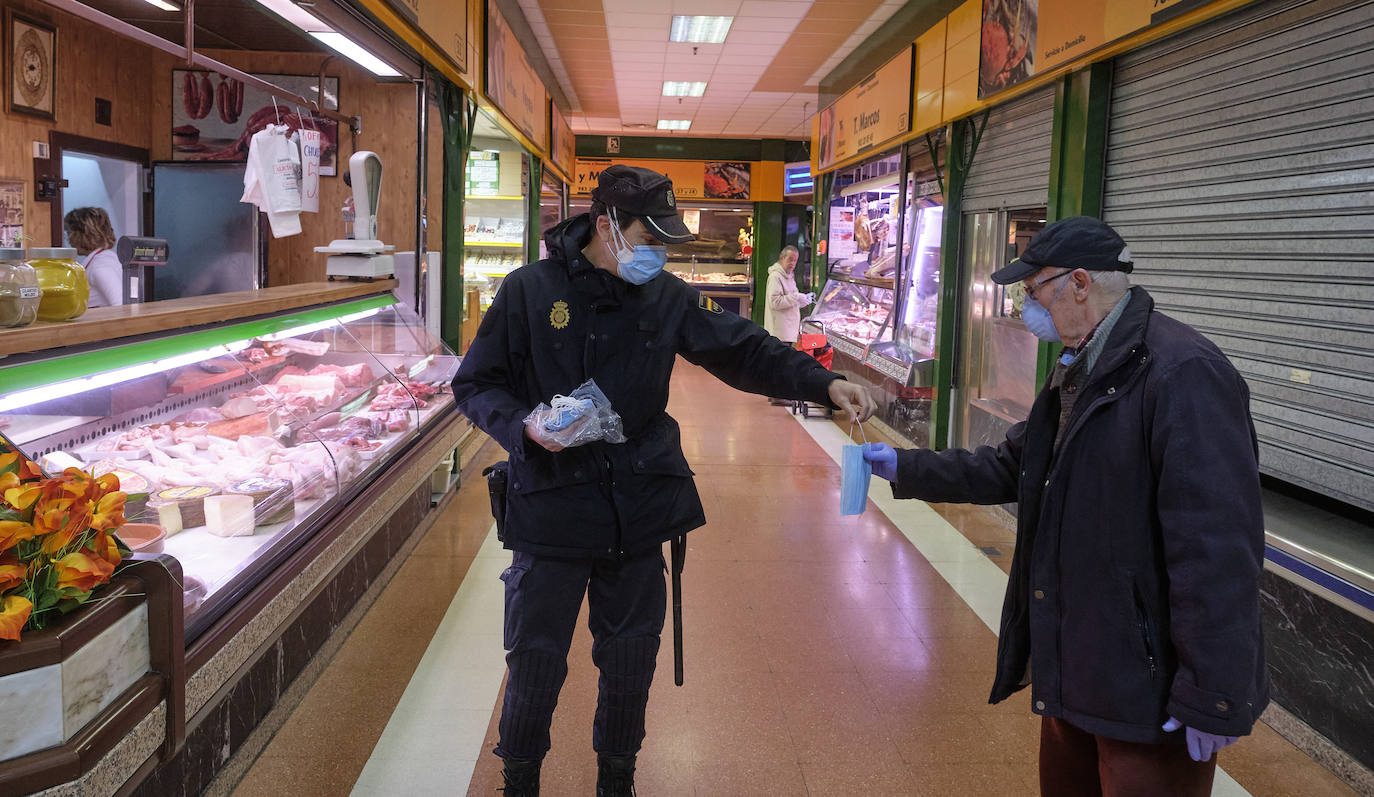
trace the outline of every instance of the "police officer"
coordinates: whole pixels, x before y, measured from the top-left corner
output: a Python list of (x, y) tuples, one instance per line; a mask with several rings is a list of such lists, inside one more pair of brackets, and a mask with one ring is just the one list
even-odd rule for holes
[[(678, 214), (671, 180), (648, 169), (613, 164), (600, 173), (590, 212), (569, 219), (544, 233), (550, 257), (514, 271), (504, 282), (458, 370), (453, 388), (460, 410), (511, 454), (503, 542), (513, 552), (512, 565), (503, 573), (508, 676), (495, 753), (503, 759), (506, 795), (538, 795), (540, 763), (550, 747), (549, 726), (567, 670), (566, 660), (584, 593), (588, 598), (594, 662), (601, 673), (592, 744), (598, 755), (598, 795), (632, 795), (635, 758), (645, 734), (645, 711), (667, 609), (662, 543), (705, 524), (705, 514), (682, 450), (678, 425), (666, 412), (671, 372), (679, 354), (739, 390), (833, 405), (866, 420), (876, 408), (866, 390), (848, 382), (663, 271), (667, 245), (688, 242), (693, 237)], [(593, 378), (622, 418), (627, 443), (596, 443), (565, 449), (522, 421), (537, 404), (568, 393)]]

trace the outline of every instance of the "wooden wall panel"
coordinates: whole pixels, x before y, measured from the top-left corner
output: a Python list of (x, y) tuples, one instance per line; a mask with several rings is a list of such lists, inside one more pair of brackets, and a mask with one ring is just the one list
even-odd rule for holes
[[(370, 74), (339, 58), (329, 59), (324, 54), (205, 51), (208, 56), (241, 70), (261, 74), (318, 74), (323, 63), (327, 75), (339, 77), (341, 112), (362, 117), (362, 133), (356, 137), (356, 149), (375, 151), (383, 162), (383, 209), (379, 224), (382, 239), (403, 251), (415, 249), (417, 210), (417, 129), (416, 90), (410, 83), (378, 83)], [(314, 253), (313, 248), (345, 235), (340, 210), (350, 190), (341, 177), (355, 148), (346, 127), (340, 126), (339, 176), (321, 178), (320, 213), (302, 215), (302, 235), (268, 241), (268, 279), (270, 285), (295, 284), (325, 279), (325, 255)], [(181, 67), (180, 59), (156, 52), (150, 71), (155, 96), (152, 115), (154, 160), (171, 158), (172, 71)], [(244, 109), (246, 115), (256, 109)]]
[[(26, 182), (25, 232), (33, 246), (51, 245), (50, 204), (33, 200), (33, 172), (32, 141), (48, 142), (51, 130), (147, 149), (150, 145), (150, 130), (146, 121), (151, 92), (148, 81), (138, 78), (147, 71), (147, 48), (140, 45), (115, 46), (117, 40), (101, 28), (35, 0), (19, 0), (3, 4), (57, 26), (56, 67), (56, 121), (49, 121), (9, 111), (0, 86), (0, 177), (20, 179)], [(99, 125), (94, 122), (94, 104), (97, 97), (112, 101), (112, 126)], [(0, 63), (0, 78), (9, 79), (9, 66)]]

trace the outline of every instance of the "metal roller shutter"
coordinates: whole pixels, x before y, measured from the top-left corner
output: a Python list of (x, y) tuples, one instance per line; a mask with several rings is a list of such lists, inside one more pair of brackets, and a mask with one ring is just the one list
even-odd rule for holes
[(1125, 237), (1136, 259), (1135, 281), (1149, 288), (1162, 310), (1197, 328), (1220, 346), (1249, 381), (1264, 472), (1367, 509), (1374, 509), (1374, 2), (1344, 0), (1264, 1), (1119, 58), (1115, 73), (1108, 144), (1104, 218)]
[(1052, 142), (1055, 89), (1049, 86), (1008, 102), (991, 110), (964, 186), (962, 208), (965, 213), (1006, 208), (1030, 208), (1047, 206)]

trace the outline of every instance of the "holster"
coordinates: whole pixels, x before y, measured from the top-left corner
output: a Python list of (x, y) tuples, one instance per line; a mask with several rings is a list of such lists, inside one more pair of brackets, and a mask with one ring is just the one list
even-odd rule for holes
[(496, 523), (498, 540), (504, 542), (504, 526), (507, 507), (507, 492), (509, 477), (509, 461), (500, 461), (484, 469), (482, 473), (487, 479), (492, 514)]

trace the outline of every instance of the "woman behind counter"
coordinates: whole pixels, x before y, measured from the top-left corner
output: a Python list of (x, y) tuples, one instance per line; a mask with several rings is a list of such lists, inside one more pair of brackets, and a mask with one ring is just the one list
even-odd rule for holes
[(64, 227), (68, 241), (82, 259), (90, 287), (89, 307), (97, 307), (119, 305), (123, 303), (122, 275), (123, 267), (114, 251), (115, 237), (110, 219), (105, 210), (95, 207), (81, 207), (68, 212), (64, 218)]

